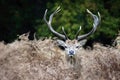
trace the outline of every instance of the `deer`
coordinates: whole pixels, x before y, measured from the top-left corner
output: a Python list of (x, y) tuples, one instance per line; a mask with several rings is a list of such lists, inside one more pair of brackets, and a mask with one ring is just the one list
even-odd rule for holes
[(80, 25), (79, 29), (76, 34), (76, 38), (72, 40), (68, 38), (66, 33), (64, 29), (64, 27), (62, 27), (63, 34), (60, 33), (54, 30), (51, 24), (52, 22), (53, 16), (59, 12), (60, 12), (61, 8), (60, 10), (60, 6), (58, 7), (57, 8), (49, 17), (49, 21), (47, 21), (46, 17), (48, 9), (45, 10), (44, 17), (43, 18), (45, 22), (50, 30), (56, 37), (61, 38), (57, 40), (57, 42), (58, 46), (62, 46), (60, 47), (64, 48), (66, 57), (67, 59), (70, 63), (71, 64), (75, 63), (76, 61), (76, 57), (75, 57), (77, 53), (77, 52), (79, 49), (80, 48), (84, 46), (87, 41), (87, 39), (85, 39), (96, 31), (97, 27), (99, 24), (101, 20), (101, 16), (99, 12), (98, 11), (98, 15), (93, 14), (90, 10), (87, 9), (87, 11), (92, 17), (94, 21), (92, 30), (89, 32), (85, 34), (81, 35), (79, 35), (80, 29), (81, 31), (81, 27)]

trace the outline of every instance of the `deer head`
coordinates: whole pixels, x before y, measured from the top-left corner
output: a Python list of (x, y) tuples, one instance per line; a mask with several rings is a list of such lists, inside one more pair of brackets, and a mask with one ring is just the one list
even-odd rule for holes
[(44, 21), (47, 23), (48, 27), (52, 33), (56, 35), (56, 36), (61, 38), (61, 40), (57, 40), (59, 46), (62, 46), (65, 50), (67, 55), (70, 56), (74, 56), (77, 52), (77, 50), (85, 44), (87, 40), (86, 39), (86, 38), (96, 31), (97, 27), (101, 20), (101, 17), (99, 12), (98, 11), (98, 16), (95, 15), (87, 9), (87, 12), (92, 16), (94, 20), (93, 27), (91, 31), (85, 34), (79, 36), (79, 34), (78, 36), (80, 29), (81, 31), (81, 25), (76, 35), (76, 39), (72, 40), (68, 39), (68, 38), (64, 30), (64, 27), (62, 27), (62, 32), (63, 30), (64, 35), (59, 33), (54, 30), (51, 24), (53, 16), (61, 10), (59, 6), (50, 16), (49, 19), (49, 21), (47, 21), (46, 16), (47, 12), (47, 8), (44, 15)]

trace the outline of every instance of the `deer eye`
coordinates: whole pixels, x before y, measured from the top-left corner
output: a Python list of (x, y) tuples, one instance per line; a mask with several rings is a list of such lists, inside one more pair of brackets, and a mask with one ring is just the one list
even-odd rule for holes
[(67, 48), (67, 46), (64, 46), (64, 48)]
[(62, 46), (60, 46), (58, 47), (62, 50), (66, 49)]
[(76, 46), (76, 48), (79, 48), (79, 46)]

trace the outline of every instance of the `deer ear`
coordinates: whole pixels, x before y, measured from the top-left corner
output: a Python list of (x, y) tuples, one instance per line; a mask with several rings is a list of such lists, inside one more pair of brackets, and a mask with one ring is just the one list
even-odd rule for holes
[(88, 41), (85, 39), (80, 41), (79, 40), (80, 46), (86, 45), (84, 44)]
[(57, 40), (57, 44), (60, 46), (65, 46), (66, 45), (64, 41), (60, 40)]

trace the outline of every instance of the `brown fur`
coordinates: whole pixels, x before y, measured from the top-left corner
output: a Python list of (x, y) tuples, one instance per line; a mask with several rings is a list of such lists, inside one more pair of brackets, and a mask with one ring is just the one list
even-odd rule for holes
[(66, 40), (66, 44), (69, 45), (67, 44), (71, 45), (79, 43), (76, 41), (78, 40)]

